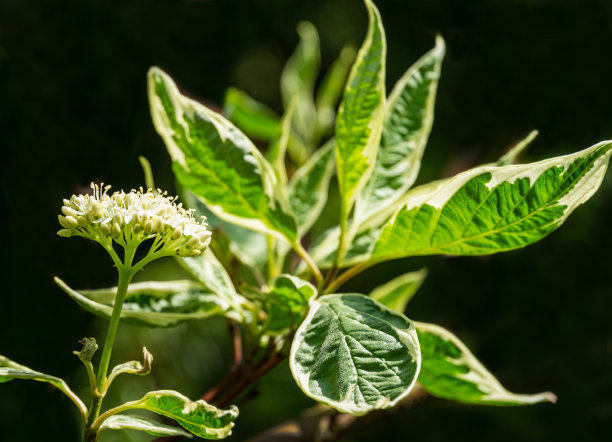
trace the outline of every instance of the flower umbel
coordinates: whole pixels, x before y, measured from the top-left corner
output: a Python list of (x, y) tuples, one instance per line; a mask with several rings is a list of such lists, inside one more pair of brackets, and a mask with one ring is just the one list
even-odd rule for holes
[(57, 234), (64, 237), (80, 236), (94, 240), (106, 246), (114, 241), (124, 247), (136, 248), (142, 242), (150, 239), (154, 240), (150, 252), (162, 252), (186, 257), (199, 255), (209, 246), (211, 235), (203, 216), (200, 223), (194, 219), (193, 210), (185, 210), (180, 203), (176, 204), (177, 197), (169, 197), (166, 192), (139, 189), (128, 192), (120, 191), (108, 195), (109, 187), (92, 183), (93, 195), (73, 195), (70, 200), (64, 199), (64, 204), (58, 217), (62, 229)]

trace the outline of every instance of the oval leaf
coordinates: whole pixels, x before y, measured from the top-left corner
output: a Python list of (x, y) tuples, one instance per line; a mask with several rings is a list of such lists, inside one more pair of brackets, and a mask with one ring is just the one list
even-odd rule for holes
[(208, 208), (222, 219), (252, 230), (260, 231), (293, 241), (296, 237), (295, 222), (285, 207), (287, 203), (280, 197), (275, 174), (270, 165), (247, 137), (227, 120), (203, 105), (182, 95), (170, 77), (158, 68), (152, 67), (148, 74), (148, 84), (151, 113), (156, 129), (164, 141), (173, 161), (173, 169), (179, 182), (204, 200)]
[(238, 417), (238, 408), (232, 405), (229, 410), (221, 410), (201, 400), (193, 401), (177, 392), (170, 390), (149, 391), (141, 400), (126, 403), (122, 405), (122, 409), (144, 409), (174, 420), (193, 434), (199, 437), (216, 440), (225, 438), (231, 434), (231, 429), (234, 425), (233, 421)]
[(612, 142), (605, 141), (580, 152), (531, 164), (496, 167), (484, 166), (464, 172), (450, 179), (416, 188), (407, 195), (407, 202), (384, 227), (372, 253), (375, 262), (408, 256), (438, 254), (463, 255), (477, 255), (490, 254), (520, 248), (542, 239), (561, 225), (574, 209), (589, 199), (599, 187), (604, 177), (612, 150)]
[(409, 393), (415, 384), (421, 362), (418, 339), (412, 322), (401, 314), (392, 311), (362, 294), (335, 294), (321, 297), (311, 302), (309, 313), (297, 332), (291, 349), (290, 364), (292, 373), (296, 381), (305, 394), (342, 412), (360, 416), (372, 410), (391, 407)]
[(490, 405), (525, 405), (548, 401), (555, 403), (557, 398), (553, 393), (547, 392), (532, 395), (514, 394), (505, 389), (493, 375), (482, 365), (462, 342), (453, 334), (439, 326), (432, 324), (415, 322), (422, 353), (422, 365), (418, 380), (428, 392), (435, 396), (466, 403)]
[[(167, 327), (176, 325), (181, 322), (196, 319), (202, 319), (217, 315), (227, 315), (232, 317), (236, 314), (231, 310), (227, 300), (214, 294), (205, 292), (195, 281), (155, 281), (131, 284), (120, 317), (123, 322), (135, 325), (158, 327)], [(111, 317), (116, 288), (93, 290), (75, 291), (60, 279), (55, 277), (56, 284), (83, 308), (89, 312), (107, 319)]]
[(105, 420), (100, 427), (99, 432), (106, 430), (126, 430), (126, 429), (142, 431), (154, 436), (183, 436), (188, 438), (192, 438), (192, 434), (178, 428), (165, 425), (139, 416), (115, 415)]

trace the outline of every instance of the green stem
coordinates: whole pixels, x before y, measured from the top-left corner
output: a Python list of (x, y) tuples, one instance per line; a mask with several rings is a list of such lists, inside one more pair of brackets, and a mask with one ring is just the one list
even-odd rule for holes
[(365, 261), (361, 263), (354, 266), (350, 268), (333, 281), (325, 288), (324, 293), (326, 294), (334, 292), (338, 288), (344, 284), (353, 277), (370, 267), (377, 263), (376, 261)]
[(268, 262), (268, 277), (270, 281), (276, 276), (275, 252), (274, 247), (275, 249), (275, 239), (270, 235), (265, 236), (267, 240)]
[(135, 247), (125, 248), (125, 255), (123, 264), (118, 266), (119, 280), (112, 313), (106, 338), (97, 374), (97, 387), (93, 392), (91, 405), (84, 431), (84, 441), (91, 441), (95, 440), (97, 431), (93, 426), (100, 412), (102, 402), (106, 389), (108, 367), (118, 328), (122, 307), (126, 297), (129, 284), (135, 272), (132, 263), (136, 249)]
[(295, 241), (291, 245), (296, 252), (306, 263), (312, 272), (315, 278), (320, 290), (323, 286), (323, 277), (321, 272), (312, 258), (299, 242), (300, 241)]

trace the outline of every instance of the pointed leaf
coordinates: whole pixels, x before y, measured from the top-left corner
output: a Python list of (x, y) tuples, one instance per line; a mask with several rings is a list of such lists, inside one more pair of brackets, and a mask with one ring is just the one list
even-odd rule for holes
[(433, 122), (434, 107), (441, 66), (445, 51), (443, 38), (438, 37), (434, 48), (409, 68), (396, 84), (387, 101), (383, 130), (374, 170), (358, 201), (356, 217), (361, 221), (387, 207), (395, 204), (413, 184), (419, 171), (422, 157)]
[(285, 109), (293, 108), (291, 119), (291, 125), (301, 142), (299, 146), (305, 150), (306, 158), (311, 154), (314, 147), (317, 118), (314, 102), (314, 85), (319, 71), (320, 59), (319, 37), (316, 28), (310, 23), (305, 21), (298, 24), (297, 31), (300, 37), (300, 41), (295, 51), (288, 61), (281, 75), (281, 93)]
[(201, 400), (193, 401), (177, 392), (169, 390), (159, 390), (147, 393), (143, 398), (137, 401), (129, 402), (122, 405), (123, 409), (144, 409), (174, 420), (193, 434), (199, 437), (216, 440), (225, 438), (231, 434), (231, 429), (234, 425), (233, 421), (238, 417), (238, 408), (232, 405), (229, 410), (221, 410)]
[(281, 334), (296, 328), (301, 321), (308, 306), (309, 300), (316, 295), (317, 291), (315, 287), (306, 281), (292, 275), (284, 274), (276, 278), (267, 292), (268, 307), (268, 321), (266, 325), (266, 333), (271, 334)]
[(371, 298), (379, 302), (389, 308), (400, 313), (404, 312), (408, 303), (416, 293), (422, 284), (427, 274), (426, 268), (419, 271), (407, 273), (393, 279), (387, 283), (374, 289), (370, 294)]
[(373, 410), (391, 407), (409, 393), (414, 385), (419, 371), (421, 359), (416, 333), (411, 321), (401, 314), (392, 311), (364, 295), (357, 294), (325, 295), (312, 301), (308, 315), (297, 331), (291, 350), (290, 365), (293, 376), (306, 395), (346, 413), (361, 415)]
[(341, 218), (347, 219), (353, 203), (359, 192), (366, 183), (373, 170), (382, 129), (385, 98), (385, 67), (386, 45), (385, 36), (379, 12), (370, 0), (365, 0), (369, 16), (368, 32), (351, 71), (338, 113), (336, 125), (336, 159), (339, 187), (343, 203)]
[(181, 95), (172, 79), (160, 69), (153, 67), (148, 73), (150, 107), (155, 127), (165, 142), (173, 162), (173, 169), (178, 181), (205, 201), (208, 208), (222, 219), (249, 229), (271, 234), (291, 242), (296, 238), (295, 222), (286, 209), (287, 203), (279, 197), (276, 177), (270, 165), (247, 137), (223, 117), (195, 101)]
[(77, 395), (70, 389), (64, 380), (57, 377), (38, 372), (15, 362), (1, 355), (0, 356), (0, 383), (7, 382), (16, 379), (32, 380), (51, 384), (62, 392), (72, 400), (78, 408), (84, 419), (87, 414), (87, 408)]
[(465, 255), (477, 255), (490, 254), (519, 248), (540, 240), (561, 225), (574, 209), (589, 199), (596, 191), (602, 182), (612, 150), (612, 142), (603, 142), (578, 153), (530, 164), (498, 167), (485, 166), (467, 171), (447, 180), (414, 189), (406, 197), (407, 202), (383, 229), (372, 254), (374, 262), (408, 256), (438, 254)]
[(320, 134), (323, 135), (332, 129), (335, 120), (336, 108), (338, 102), (342, 94), (342, 91), (347, 79), (351, 66), (355, 59), (356, 51), (351, 45), (343, 47), (339, 56), (322, 79), (321, 84), (317, 90), (315, 103), (316, 103), (318, 123)]
[(226, 91), (223, 109), (223, 114), (242, 131), (250, 137), (266, 141), (271, 141), (277, 138), (280, 132), (280, 119), (273, 111), (263, 104), (257, 101), (241, 90), (235, 88), (231, 88)]
[(428, 392), (435, 396), (466, 403), (490, 405), (525, 405), (548, 401), (555, 403), (557, 397), (549, 392), (531, 395), (515, 394), (506, 390), (492, 374), (482, 365), (462, 342), (453, 334), (439, 326), (432, 324), (415, 322), (422, 353), (422, 365), (418, 380)]
[[(170, 327), (187, 320), (202, 319), (217, 315), (223, 315), (232, 317), (235, 315), (226, 299), (215, 294), (205, 292), (201, 286), (194, 281), (184, 280), (182, 281), (154, 281), (131, 284), (120, 317), (123, 322), (135, 325), (159, 327)], [(85, 290), (78, 292), (72, 289), (64, 282), (56, 276), (55, 281), (61, 289), (65, 292), (83, 308), (89, 312), (107, 319), (111, 317), (117, 287), (95, 290)]]
[(104, 421), (100, 427), (99, 432), (106, 430), (126, 430), (126, 429), (142, 431), (154, 436), (183, 436), (188, 438), (192, 438), (192, 434), (178, 428), (166, 425), (139, 416), (113, 415)]
[(537, 136), (539, 132), (537, 130), (533, 130), (522, 140), (515, 145), (504, 155), (494, 164), (497, 166), (501, 166), (515, 164), (518, 156), (528, 147)]
[(329, 142), (315, 153), (305, 164), (296, 171), (291, 180), (289, 187), (289, 201), (291, 209), (298, 223), (298, 233), (301, 238), (312, 226), (319, 217), (327, 201), (329, 185), (334, 169), (333, 142)]

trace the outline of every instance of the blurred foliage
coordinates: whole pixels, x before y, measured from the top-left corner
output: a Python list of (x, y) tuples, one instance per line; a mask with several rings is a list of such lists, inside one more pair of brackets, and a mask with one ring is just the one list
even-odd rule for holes
[[(30, 367), (67, 379), (79, 394), (86, 388), (86, 378), (71, 358), (82, 336), (100, 336), (105, 324), (80, 309), (51, 282), (54, 274), (72, 282), (77, 289), (114, 285), (114, 270), (102, 249), (84, 241), (65, 243), (55, 233), (61, 198), (101, 179), (125, 190), (144, 183), (137, 156), (150, 159), (158, 186), (172, 190), (173, 180), (164, 146), (151, 125), (146, 94), (146, 70), (155, 64), (170, 72), (185, 91), (213, 106), (220, 107), (227, 87), (238, 87), (279, 113), (283, 107), (278, 84), (282, 67), (297, 45), (296, 23), (309, 19), (320, 32), (323, 70), (327, 69), (347, 41), (358, 47), (366, 30), (366, 16), (360, 0), (315, 0), (307, 2), (229, 0), (104, 2), (92, 0), (29, 3), (17, 0), (3, 0), (0, 15), (0, 109), (4, 250), (0, 343), (1, 353)], [(612, 410), (612, 280), (610, 275), (612, 240), (610, 233), (612, 176), (609, 172), (600, 192), (551, 237), (526, 249), (487, 258), (421, 258), (377, 266), (346, 285), (365, 292), (406, 271), (428, 266), (430, 276), (410, 305), (407, 315), (443, 325), (457, 334), (509, 389), (519, 392), (548, 389), (559, 395), (558, 405), (511, 409), (479, 408), (429, 398), (416, 407), (392, 412), (344, 436), (345, 441), (392, 439), (400, 433), (439, 442), (465, 435), (466, 440), (599, 440), (608, 434)], [(612, 4), (604, 0), (532, 1), (519, 0), (458, 2), (451, 0), (377, 1), (388, 34), (388, 86), (392, 85), (405, 68), (431, 47), (436, 33), (444, 35), (448, 47), (436, 109), (436, 119), (418, 182), (428, 181), (496, 158), (534, 127), (541, 134), (521, 160), (536, 160), (570, 152), (612, 137), (612, 57)], [(131, 400), (151, 388), (178, 388), (194, 400), (225, 373), (231, 363), (229, 336), (223, 321), (214, 319), (163, 330), (142, 330), (122, 325), (114, 361), (139, 358), (144, 343), (156, 357), (152, 376), (119, 387)], [(0, 440), (78, 440), (78, 418), (68, 400), (40, 385), (15, 381), (3, 386), (0, 396)], [(311, 402), (296, 391), (285, 364), (280, 366), (261, 384), (259, 406), (243, 405), (233, 440), (241, 440), (295, 415)], [(39, 425), (32, 425), (24, 416), (34, 402), (44, 412)], [(167, 280), (175, 270), (162, 265), (153, 270)], [(287, 393), (277, 400), (277, 390)]]

